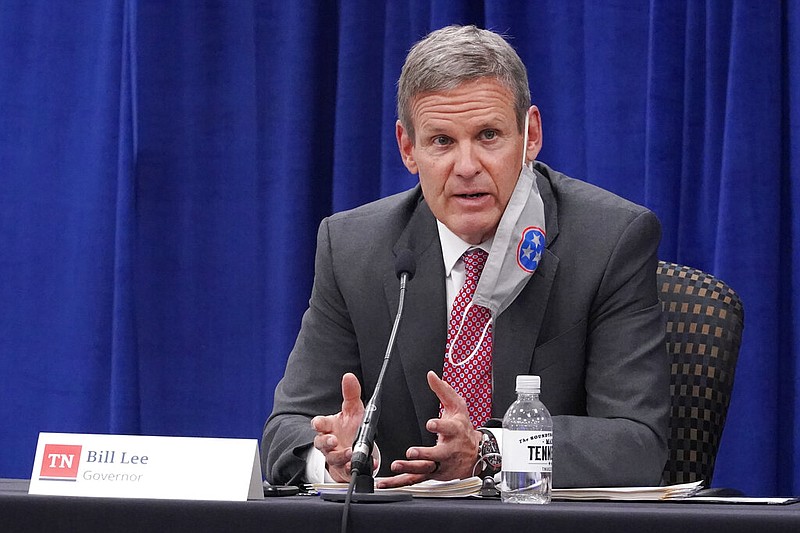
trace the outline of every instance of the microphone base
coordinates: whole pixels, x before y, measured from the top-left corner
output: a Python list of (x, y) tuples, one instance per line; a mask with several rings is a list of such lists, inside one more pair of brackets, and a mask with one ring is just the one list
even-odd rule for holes
[[(412, 494), (399, 491), (388, 491), (368, 493), (360, 493), (354, 492), (351, 497), (351, 503), (385, 503), (405, 501), (412, 501)], [(323, 500), (327, 501), (343, 503), (346, 499), (346, 491), (321, 491), (320, 496)]]
[(374, 480), (372, 476), (368, 474), (356, 474), (355, 481), (353, 493), (367, 494), (375, 492), (374, 487)]
[[(355, 474), (354, 490), (351, 496), (351, 502), (360, 503), (379, 503), (405, 501), (410, 501), (412, 497), (411, 493), (393, 490), (387, 490), (379, 492), (375, 492), (374, 485), (374, 480), (372, 476), (367, 474)], [(320, 495), (322, 499), (327, 501), (342, 502), (346, 502), (347, 490), (343, 491), (321, 491)]]

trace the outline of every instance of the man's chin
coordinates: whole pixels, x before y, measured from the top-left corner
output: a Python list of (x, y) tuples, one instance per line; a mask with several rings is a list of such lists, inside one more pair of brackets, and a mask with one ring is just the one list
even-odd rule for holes
[(481, 244), (494, 235), (497, 225), (484, 223), (480, 224), (467, 224), (461, 223), (449, 228), (452, 232), (464, 241), (470, 244), (475, 245)]

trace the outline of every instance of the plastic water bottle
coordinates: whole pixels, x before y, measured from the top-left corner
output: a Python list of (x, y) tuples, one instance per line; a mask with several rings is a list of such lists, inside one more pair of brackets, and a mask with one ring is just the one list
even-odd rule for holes
[(551, 502), (552, 476), (552, 417), (539, 399), (540, 387), (540, 376), (517, 376), (516, 383), (517, 400), (508, 408), (503, 420), (501, 498), (503, 502), (534, 504), (543, 504)]

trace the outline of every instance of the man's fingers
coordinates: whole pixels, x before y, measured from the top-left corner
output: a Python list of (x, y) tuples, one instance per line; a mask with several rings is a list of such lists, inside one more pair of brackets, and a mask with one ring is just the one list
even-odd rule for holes
[(457, 436), (464, 431), (464, 422), (454, 418), (438, 418), (434, 419), (430, 419), (426, 424), (426, 428), (429, 432), (438, 434), (441, 437), (452, 437)]
[[(409, 461), (426, 461), (424, 462), (438, 461), (442, 461), (443, 448), (440, 446), (435, 446), (433, 447), (412, 447), (407, 450), (406, 457)], [(403, 462), (402, 460), (394, 462)]]
[(424, 481), (429, 478), (427, 475), (421, 474), (401, 474), (376, 481), (376, 487), (381, 489), (388, 488), (395, 488), (410, 485)]
[(352, 454), (352, 448), (348, 448), (344, 450), (335, 451), (331, 452), (326, 455), (326, 461), (329, 466), (333, 467), (337, 467), (346, 468), (351, 460)]
[(466, 403), (462, 397), (447, 383), (438, 377), (435, 372), (429, 371), (426, 376), (429, 386), (439, 399), (445, 411), (452, 413), (459, 411), (466, 411)]
[(341, 483), (345, 483), (349, 481), (349, 470), (350, 466), (349, 462), (342, 465), (329, 465), (328, 470), (329, 475), (333, 478), (334, 481)]
[(341, 385), (343, 401), (342, 406), (342, 413), (357, 412), (363, 408), (363, 404), (361, 400), (361, 386), (356, 376), (350, 372), (343, 375)]
[(430, 475), (436, 473), (439, 469), (441, 465), (438, 461), (426, 460), (397, 460), (392, 463), (391, 468), (392, 472), (400, 474), (417, 474)]
[(331, 433), (333, 430), (334, 421), (332, 416), (315, 416), (311, 421), (312, 428), (319, 433)]
[(328, 464), (334, 466), (343, 466), (351, 459), (352, 453), (352, 448), (338, 449), (338, 439), (333, 435), (327, 433), (322, 435), (317, 435), (314, 440), (314, 447), (323, 453)]
[(334, 435), (328, 434), (324, 434), (318, 435), (314, 438), (314, 446), (323, 453), (327, 455), (330, 451), (334, 450), (338, 444), (338, 439)]

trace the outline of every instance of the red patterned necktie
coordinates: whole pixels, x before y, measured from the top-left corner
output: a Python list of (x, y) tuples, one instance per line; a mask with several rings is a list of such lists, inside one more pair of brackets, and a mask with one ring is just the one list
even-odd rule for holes
[(470, 418), (474, 427), (481, 427), (491, 416), (492, 394), (492, 328), (489, 322), (491, 314), (487, 308), (475, 305), (468, 306), (473, 297), (488, 254), (484, 250), (476, 249), (465, 253), (462, 257), (465, 264), (466, 276), (465, 282), (454, 300), (449, 320), (443, 378), (448, 383), (466, 400)]

